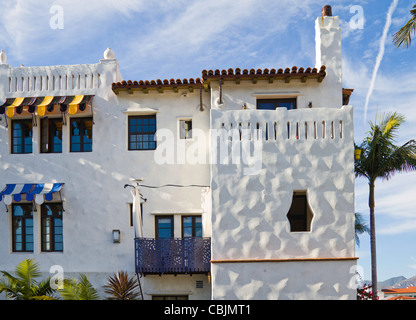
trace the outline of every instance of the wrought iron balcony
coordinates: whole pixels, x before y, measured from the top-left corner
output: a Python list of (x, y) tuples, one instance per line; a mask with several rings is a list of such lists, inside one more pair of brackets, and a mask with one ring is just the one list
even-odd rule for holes
[(135, 264), (137, 273), (146, 274), (181, 274), (204, 273), (210, 272), (211, 246), (211, 238), (182, 238), (184, 239), (170, 238), (157, 239), (151, 238), (135, 238)]

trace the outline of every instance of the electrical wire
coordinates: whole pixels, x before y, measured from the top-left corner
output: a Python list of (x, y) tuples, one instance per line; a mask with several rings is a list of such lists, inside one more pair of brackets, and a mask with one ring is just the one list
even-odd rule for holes
[(151, 188), (155, 188), (172, 187), (208, 187), (210, 186), (202, 185), (183, 185), (171, 184), (167, 184), (159, 186), (153, 186), (141, 184), (138, 186), (142, 187)]

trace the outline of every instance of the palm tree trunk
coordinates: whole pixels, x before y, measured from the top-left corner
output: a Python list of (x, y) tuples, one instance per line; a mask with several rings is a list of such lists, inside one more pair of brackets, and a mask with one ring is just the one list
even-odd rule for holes
[(372, 179), (369, 184), (369, 196), (370, 218), (370, 234), (371, 256), (371, 262), (372, 280), (373, 300), (377, 300), (377, 273), (376, 250), (376, 243), (375, 220), (375, 199), (374, 195), (375, 183)]

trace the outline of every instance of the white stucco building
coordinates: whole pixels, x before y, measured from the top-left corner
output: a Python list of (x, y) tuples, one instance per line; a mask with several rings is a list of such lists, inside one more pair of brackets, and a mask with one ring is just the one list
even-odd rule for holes
[[(316, 18), (316, 65), (304, 68), (299, 67), (251, 70), (203, 70), (201, 78), (142, 81), (124, 81), (119, 71), (118, 62), (111, 50), (107, 49), (100, 63), (68, 66), (12, 67), (2, 58), (0, 68), (0, 191), (0, 270), (13, 271), (18, 262), (26, 258), (35, 258), (46, 275), (54, 264), (61, 266), (65, 276), (76, 277), (78, 273), (85, 273), (99, 291), (111, 274), (121, 270), (140, 274), (144, 299), (355, 299), (356, 291), (351, 285), (356, 265), (354, 238), (354, 151), (352, 106), (346, 105), (351, 91), (342, 88), (341, 35), (338, 17), (332, 15), (326, 7), (324, 16)], [(141, 193), (141, 214), (134, 210), (132, 193), (135, 189)]]

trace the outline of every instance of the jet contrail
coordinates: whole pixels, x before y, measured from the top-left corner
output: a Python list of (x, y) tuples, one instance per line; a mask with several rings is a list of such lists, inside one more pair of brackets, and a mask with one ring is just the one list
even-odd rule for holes
[(399, 0), (393, 0), (388, 10), (387, 14), (386, 21), (382, 35), (380, 41), (380, 46), (373, 72), (372, 77), (366, 98), (364, 110), (364, 122), (366, 122), (367, 115), (367, 111), (369, 100), (373, 90), (377, 74), (379, 67), (384, 55), (386, 37), (390, 27), (391, 23), (391, 18), (394, 11), (397, 5), (398, 1)]

